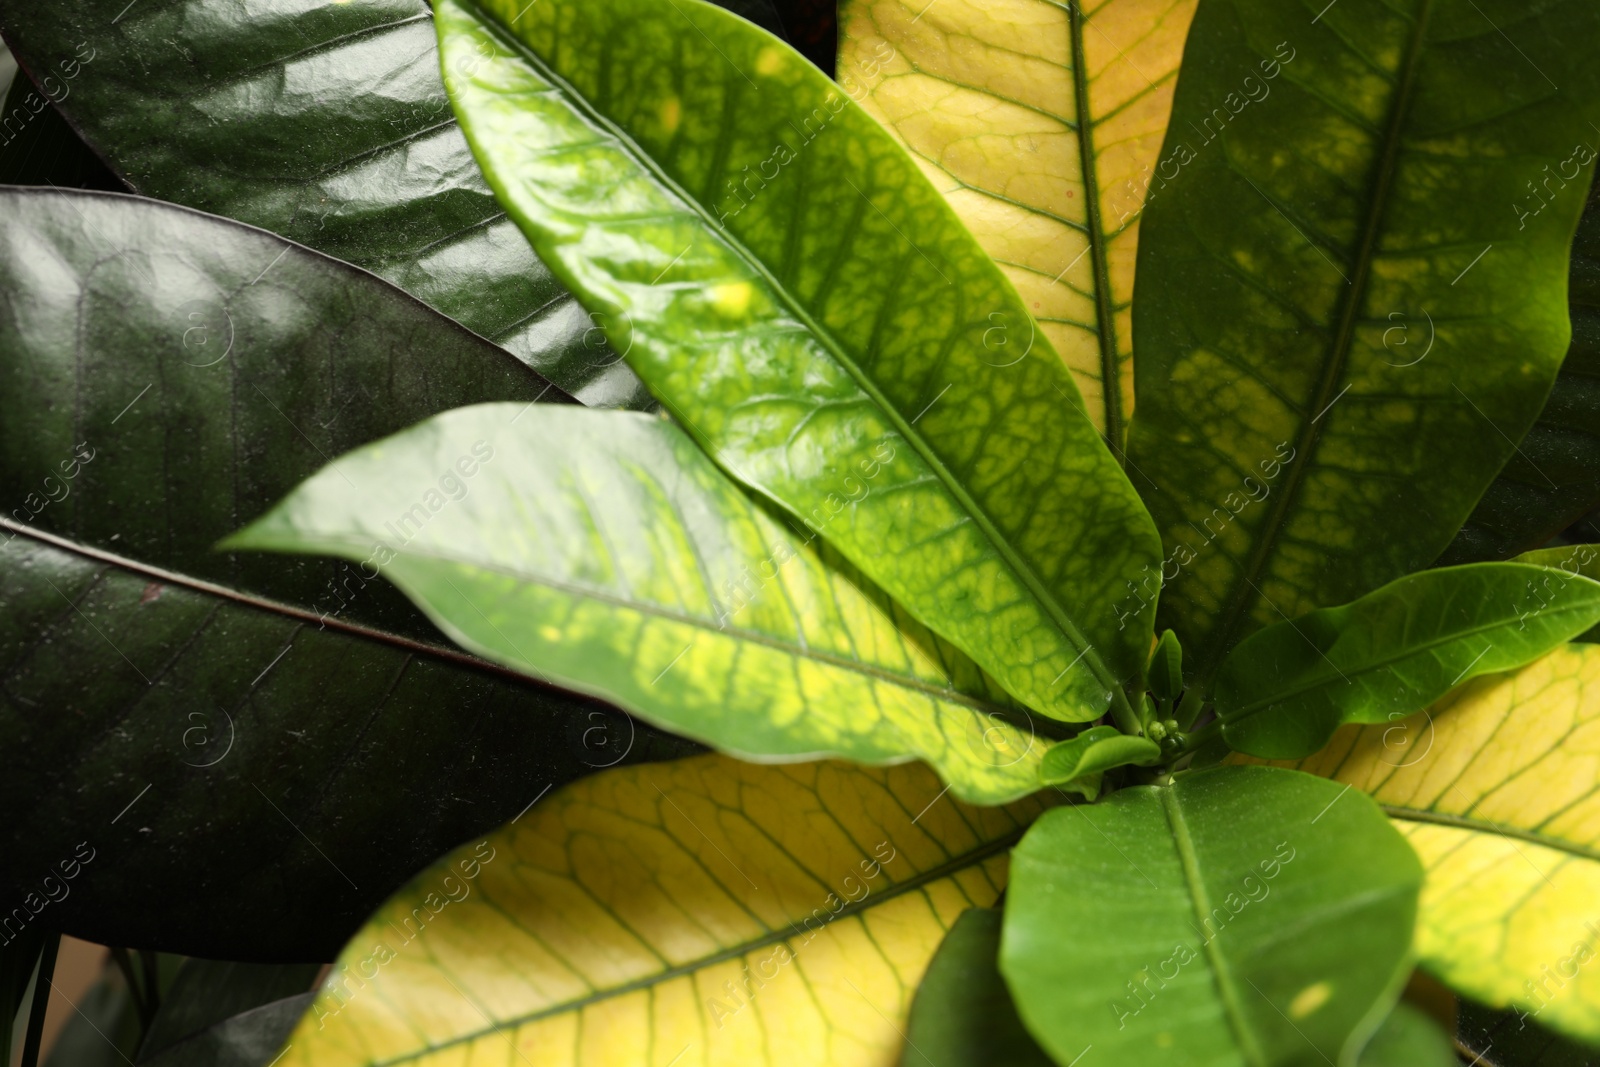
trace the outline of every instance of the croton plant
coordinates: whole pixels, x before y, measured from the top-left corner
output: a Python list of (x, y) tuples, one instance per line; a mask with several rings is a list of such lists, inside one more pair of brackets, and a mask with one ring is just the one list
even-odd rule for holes
[(1600, 210), (1585, 214), (1600, 138), (1600, 6), (1585, 0), (844, 0), (843, 5), (643, 0), (3, 0), (0, 29), (19, 68), (0, 123), (0, 662), (1, 1026), (27, 1067), (38, 1063), (61, 933), (112, 946), (117, 964), (74, 1012), (49, 1062), (184, 1065), (1283, 1065), (1582, 1064), (1600, 1041), (1600, 657), (1600, 550), (1581, 518), (1600, 504)]

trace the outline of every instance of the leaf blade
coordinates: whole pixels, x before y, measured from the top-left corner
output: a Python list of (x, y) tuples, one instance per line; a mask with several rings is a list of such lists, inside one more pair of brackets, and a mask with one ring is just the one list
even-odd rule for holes
[[(656, 767), (609, 772), (553, 796), (487, 840), (476, 885), (456, 871), (475, 854), (464, 847), (425, 873), (381, 910), (351, 944), (285, 1051), (286, 1066), (453, 1063), (460, 1054), (507, 1055), (507, 1045), (551, 1063), (644, 1062), (650, 1055), (696, 1064), (881, 1064), (896, 1053), (915, 981), (961, 911), (993, 902), (1004, 881), (1004, 852), (1041, 805), (1032, 799), (1009, 808), (971, 808), (942, 799), (935, 776), (914, 765), (875, 771), (829, 763), (764, 768), (710, 755)], [(452, 904), (438, 897), (442, 876), (453, 876)], [(368, 968), (376, 941), (388, 946), (384, 961)], [(585, 840), (595, 848), (572, 862), (571, 848)], [(480, 947), (497, 943), (512, 949), (504, 955)], [(431, 891), (441, 912), (422, 908)]]
[(1017, 0), (998, 6), (948, 2), (921, 8), (891, 0), (854, 0), (843, 7), (840, 60), (840, 84), (914, 153), (921, 167), (1019, 289), (1043, 332), (1071, 370), (1092, 419), (1120, 458), (1134, 404), (1130, 318), (1139, 218), (1170, 113), (1172, 91), (1195, 2), (1104, 3), (1091, 12), (1080, 6)]
[[(1129, 456), (1156, 484), (1145, 493), (1180, 575), (1166, 590), (1163, 624), (1179, 629), (1203, 679), (1242, 636), (1274, 621), (1350, 600), (1435, 560), (1538, 413), (1568, 344), (1567, 252), (1593, 165), (1591, 76), (1565, 42), (1595, 35), (1594, 11), (1573, 3), (1527, 10), (1459, 0), (1335, 6), (1309, 30), (1299, 11), (1256, 0), (1212, 4), (1195, 19), (1166, 149), (1190, 195), (1153, 196), (1142, 223), (1139, 386), (1142, 419), (1133, 426)], [(1548, 161), (1564, 182), (1542, 210), (1519, 230), (1520, 159)], [(1280, 70), (1271, 98), (1249, 105), (1238, 94), (1241, 71)], [(1504, 79), (1482, 77), (1489, 66), (1509, 72)], [(1441, 202), (1431, 191), (1442, 186), (1457, 192)], [(1430, 328), (1438, 343), (1421, 356)]]
[(1392, 722), (1424, 708), (1469, 678), (1515, 669), (1533, 661), (1600, 622), (1600, 583), (1567, 571), (1522, 563), (1489, 564), (1423, 571), (1400, 579), (1347, 605), (1325, 609), (1252, 633), (1224, 661), (1218, 675), (1216, 705), (1224, 738), (1234, 750), (1273, 759), (1296, 759), (1321, 749), (1341, 724)]
[[(484, 405), (451, 412), (341, 458), (227, 543), (229, 547), (332, 554), (372, 561), (460, 644), (496, 662), (607, 699), (670, 729), (752, 758), (795, 759), (831, 755), (872, 763), (926, 758), (965, 799), (996, 804), (1036, 790), (1041, 745), (1005, 718), (1015, 710), (986, 697), (975, 669), (963, 680), (891, 620), (850, 578), (756, 506), (676, 427), (658, 418), (571, 408), (528, 411), (517, 405)], [(486, 460), (470, 491), (417, 529), (378, 518), (402, 513), (433, 470), (469, 447)]]
[(1387, 726), (1345, 726), (1326, 749), (1294, 766), (1353, 785), (1373, 796), (1416, 848), (1429, 872), (1420, 906), (1417, 945), (1423, 967), (1463, 993), (1494, 1007), (1520, 1006), (1552, 1029), (1590, 1042), (1600, 1039), (1600, 998), (1592, 984), (1564, 974), (1559, 983), (1546, 980), (1541, 964), (1556, 968), (1573, 957), (1575, 945), (1600, 943), (1585, 923), (1600, 882), (1600, 824), (1594, 763), (1585, 743), (1600, 715), (1600, 648), (1574, 644), (1512, 673), (1481, 678), (1460, 688), (1431, 709)]
[(1050, 812), (1040, 818), (1013, 855), (1000, 966), (1029, 1030), (1060, 1063), (1082, 1053), (1087, 1043), (1111, 1065), (1142, 1064), (1173, 1053), (1172, 1018), (1184, 1019), (1182, 1054), (1188, 1063), (1306, 1063), (1308, 1044), (1332, 1063), (1360, 1046), (1392, 1004), (1406, 973), (1421, 868), (1403, 840), (1364, 797), (1352, 806), (1337, 786), (1308, 778), (1240, 778), (1221, 768), (1180, 776), (1171, 787), (1125, 787), (1101, 803)]
[[(517, 4), (442, 3), (438, 15), (445, 59), (477, 50), (489, 56), (473, 77), (453, 80), (452, 98), (492, 186), (543, 257), (594, 308), (626, 310), (632, 321), (628, 358), (699, 443), (739, 480), (817, 528), (876, 583), (995, 675), (1017, 698), (1056, 717), (1085, 721), (1127, 701), (1120, 689), (1143, 672), (1149, 610), (1109, 611), (1110, 593), (1155, 558), (1155, 540), (1141, 506), (1083, 411), (1064, 367), (1041, 350), (998, 367), (983, 348), (988, 312), (1024, 313), (1013, 290), (893, 141), (821, 76), (775, 41), (699, 1), (609, 0), (577, 17), (568, 0), (529, 9), (517, 22)], [(779, 169), (747, 202), (724, 191), (738, 163), (752, 153)], [(697, 74), (693, 79), (657, 45), (669, 39)], [(603, 193), (579, 177), (580, 172), (607, 175)], [(626, 68), (632, 85), (622, 92), (612, 72)], [(932, 298), (906, 294), (949, 288)]]

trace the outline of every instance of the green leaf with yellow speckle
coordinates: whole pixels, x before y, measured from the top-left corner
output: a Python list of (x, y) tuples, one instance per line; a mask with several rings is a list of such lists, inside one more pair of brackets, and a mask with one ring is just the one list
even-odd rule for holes
[[(1161, 594), (1161, 621), (1181, 633), (1192, 671), (1208, 680), (1229, 650), (1254, 629), (1355, 598), (1436, 560), (1538, 415), (1568, 347), (1568, 255), (1600, 146), (1600, 72), (1589, 47), (1600, 38), (1600, 7), (1585, 0), (1339, 0), (1215, 0), (1201, 5), (1189, 37), (1163, 158), (1174, 163), (1144, 212), (1134, 321), (1138, 413), (1130, 435), (1130, 464), (1166, 542), (1168, 584)], [(1256, 102), (1245, 95), (1244, 76), (1277, 69), (1271, 95)]]
[(902, 148), (843, 91), (780, 41), (700, 0), (443, 0), (436, 9), (449, 90), (466, 135), (495, 193), (549, 265), (591, 309), (616, 323), (612, 342), (697, 443), (738, 480), (806, 522), (905, 607), (991, 672), (1014, 697), (1054, 718), (1089, 722), (1111, 709), (1132, 721), (1124, 688), (1139, 688), (1151, 640), (1153, 604), (1117, 602), (1158, 563), (1159, 545), (1147, 513), (1090, 419), (1071, 376), (1029, 317), (1017, 293)]
[(464, 648), (529, 675), (605, 698), (664, 727), (746, 757), (790, 760), (834, 755), (876, 764), (922, 758), (938, 769), (958, 796), (988, 804), (1035, 791), (1043, 744), (1026, 729), (1028, 719), (971, 661), (940, 643), (813, 542), (759, 509), (671, 422), (640, 414), (505, 403), (457, 409), (339, 458), (226, 545), (344, 557), (383, 573)]
[(1313, 776), (1257, 767), (1225, 767), (1181, 774), (1169, 785), (1126, 787), (1100, 803), (1055, 809), (1038, 819), (1013, 854), (999, 965), (1026, 1026), (1060, 1065), (1088, 1055), (1104, 1067), (1267, 1067), (1348, 1064), (1388, 1012), (1410, 970), (1412, 933), (1423, 872), (1416, 856), (1368, 797)]

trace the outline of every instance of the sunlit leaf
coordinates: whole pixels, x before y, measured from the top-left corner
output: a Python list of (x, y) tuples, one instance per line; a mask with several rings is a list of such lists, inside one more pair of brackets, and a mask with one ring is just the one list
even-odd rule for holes
[(1041, 336), (1028, 351), (1018, 334), (1029, 320), (1014, 289), (892, 137), (810, 64), (767, 34), (698, 0), (443, 0), (437, 13), (447, 68), (470, 56), (482, 60), (449, 82), (452, 99), (488, 181), (544, 259), (590, 308), (628, 322), (628, 338), (614, 341), (691, 436), (736, 478), (811, 525), (908, 610), (982, 664), (1018, 699), (1056, 718), (1088, 722), (1112, 708), (1131, 718), (1123, 687), (1138, 687), (1149, 650), (1153, 604), (1127, 598), (1127, 583), (1152, 576), (1159, 547), (1142, 505), (1087, 416), (1068, 372)]
[(916, 984), (949, 929), (967, 908), (992, 906), (1004, 883), (1007, 851), (1042, 806), (1031, 799), (1009, 808), (970, 808), (942, 795), (939, 780), (918, 765), (876, 770), (829, 763), (766, 767), (710, 756), (650, 767), (617, 769), (553, 794), (502, 830), (446, 856), (385, 905), (349, 944), (289, 1044), (279, 1067), (362, 1067), (475, 1063), (735, 1067), (885, 1067), (899, 1054)]
[(1292, 766), (1335, 778), (1371, 793), (1415, 847), (1429, 871), (1419, 913), (1417, 944), (1423, 967), (1463, 993), (1494, 1007), (1517, 1006), (1545, 1027), (1593, 1042), (1600, 1040), (1600, 917), (1594, 910), (1600, 895), (1600, 647), (1574, 644), (1515, 672), (1479, 679), (1453, 692), (1428, 711), (1384, 725), (1344, 727), (1323, 752)]
[(1140, 212), (1153, 181), (1195, 0), (1111, 0), (1091, 6), (1042, 0), (848, 0), (843, 4), (839, 80), (848, 93), (903, 141), (958, 214), (1014, 282), (1041, 329), (1072, 370), (1092, 418), (1120, 453), (1134, 402), (1130, 319)]

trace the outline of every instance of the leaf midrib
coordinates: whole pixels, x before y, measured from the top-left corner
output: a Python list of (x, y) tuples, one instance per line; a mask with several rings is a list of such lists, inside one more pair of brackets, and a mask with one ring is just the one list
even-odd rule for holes
[(178, 588), (221, 599), (246, 607), (320, 626), (418, 655), (444, 660), (465, 668), (484, 672), (536, 687), (568, 692), (497, 664), (456, 650), (419, 641), (386, 631), (350, 622), (130, 559), (114, 553), (16, 523), (11, 519), (0, 517), (0, 531), (22, 536), (50, 547)]
[[(490, 1020), (487, 1027), (477, 1028), (411, 1053), (369, 1063), (365, 1067), (392, 1067), (491, 1035), (655, 986), (740, 957), (770, 945), (802, 936), (809, 932), (804, 925), (807, 917), (784, 928), (771, 930), (764, 934), (670, 968), (554, 1005), (501, 1020)], [(818, 930), (973, 866), (1016, 845), (1028, 827), (1021, 827), (877, 893), (872, 893), (824, 917)]]
[[(791, 643), (772, 635), (733, 626), (721, 625), (706, 617), (628, 597), (576, 582), (566, 581), (500, 564), (467, 558), (459, 558), (443, 552), (423, 552), (409, 549), (396, 560), (420, 561), (499, 574), (530, 585), (546, 587), (564, 595), (592, 600), (694, 628), (704, 632), (764, 646), (798, 658), (869, 677), (902, 688), (917, 691), (930, 698), (959, 704), (981, 713), (1008, 718), (1016, 715), (1016, 709), (989, 703), (973, 696), (876, 665), (815, 649), (808, 644)], [(307, 544), (295, 543), (290, 546), (298, 550), (320, 547), (314, 539)], [(334, 541), (327, 546), (345, 548), (342, 542)]]
[[(1372, 661), (1359, 669), (1353, 669), (1347, 674), (1340, 672), (1347, 681), (1352, 677), (1360, 677), (1382, 670), (1450, 643), (1485, 634), (1509, 625), (1510, 619), (1486, 623), (1410, 646), (1407, 651), (1395, 653)], [(1331, 684), (1331, 678), (1324, 673), (1303, 684), (1278, 691), (1274, 696), (1246, 705), (1238, 712), (1223, 716), (1225, 721), (1231, 723), (1238, 722), (1292, 699)], [(1592, 605), (1572, 605), (1541, 612), (1541, 617), (1576, 613), (1595, 609)], [(1320, 671), (1324, 665), (1318, 664), (1316, 669)]]
[(1080, 3), (1066, 3), (1073, 71), (1076, 131), (1085, 197), (1085, 223), (1095, 287), (1096, 341), (1100, 356), (1102, 399), (1105, 421), (1104, 435), (1112, 454), (1122, 466), (1126, 465), (1120, 369), (1116, 347), (1115, 312), (1111, 302), (1109, 267), (1102, 219), (1094, 136), (1095, 121), (1089, 102), (1086, 52), (1083, 41), (1083, 24), (1087, 17)]
[[(1177, 850), (1193, 908), (1203, 927), (1210, 920), (1212, 908), (1203, 880), (1190, 831), (1172, 786), (1157, 786), (1158, 794)], [(1240, 992), (1233, 977), (1231, 967), (1219, 948), (1216, 938), (1208, 938), (1202, 945), (1208, 959), (1226, 1020), (1242, 1052), (1253, 1067), (1265, 1067), (1266, 1061), (1248, 1027), (1240, 1001)]]
[[(629, 135), (544, 62), (538, 54), (482, 6), (481, 0), (456, 0), (476, 13), (480, 24), (523, 58), (562, 93), (569, 105), (608, 132), (639, 166), (700, 218), (709, 236), (726, 244), (765, 283), (851, 377), (897, 431), (920, 456), (1042, 608), (1111, 696), (1113, 707), (1133, 715), (1121, 684), (1061, 605), (992, 522), (986, 511), (977, 506), (965, 489), (896, 407), (892, 406), (861, 369), (761, 261), (727, 230), (715, 224), (703, 205), (660, 168), (656, 160)], [(739, 473), (705, 441), (701, 449), (742, 483), (754, 488), (758, 484)], [(699, 441), (701, 431), (685, 417), (686, 431)], [(788, 511), (788, 504), (774, 497), (774, 502)], [(846, 107), (860, 107), (846, 97)], [(677, 405), (663, 401), (675, 414)]]
[(1390, 818), (1405, 821), (1440, 825), (1482, 834), (1520, 840), (1582, 859), (1600, 862), (1600, 848), (1542, 834), (1538, 832), (1488, 820), (1399, 805), (1380, 803), (1380, 807)]
[(1325, 358), (1322, 375), (1297, 439), (1296, 461), (1288, 465), (1288, 479), (1269, 512), (1248, 561), (1235, 581), (1199, 673), (1207, 681), (1218, 666), (1246, 612), (1262, 595), (1258, 583), (1285, 525), (1289, 511), (1308, 472), (1321, 437), (1320, 421), (1344, 372), (1372, 268), (1373, 255), (1394, 182), (1401, 142), (1401, 132), (1409, 109), (1427, 28), (1435, 0), (1421, 0), (1385, 133), (1383, 151), (1370, 183), (1372, 193), (1345, 299), (1341, 304), (1336, 334)]

